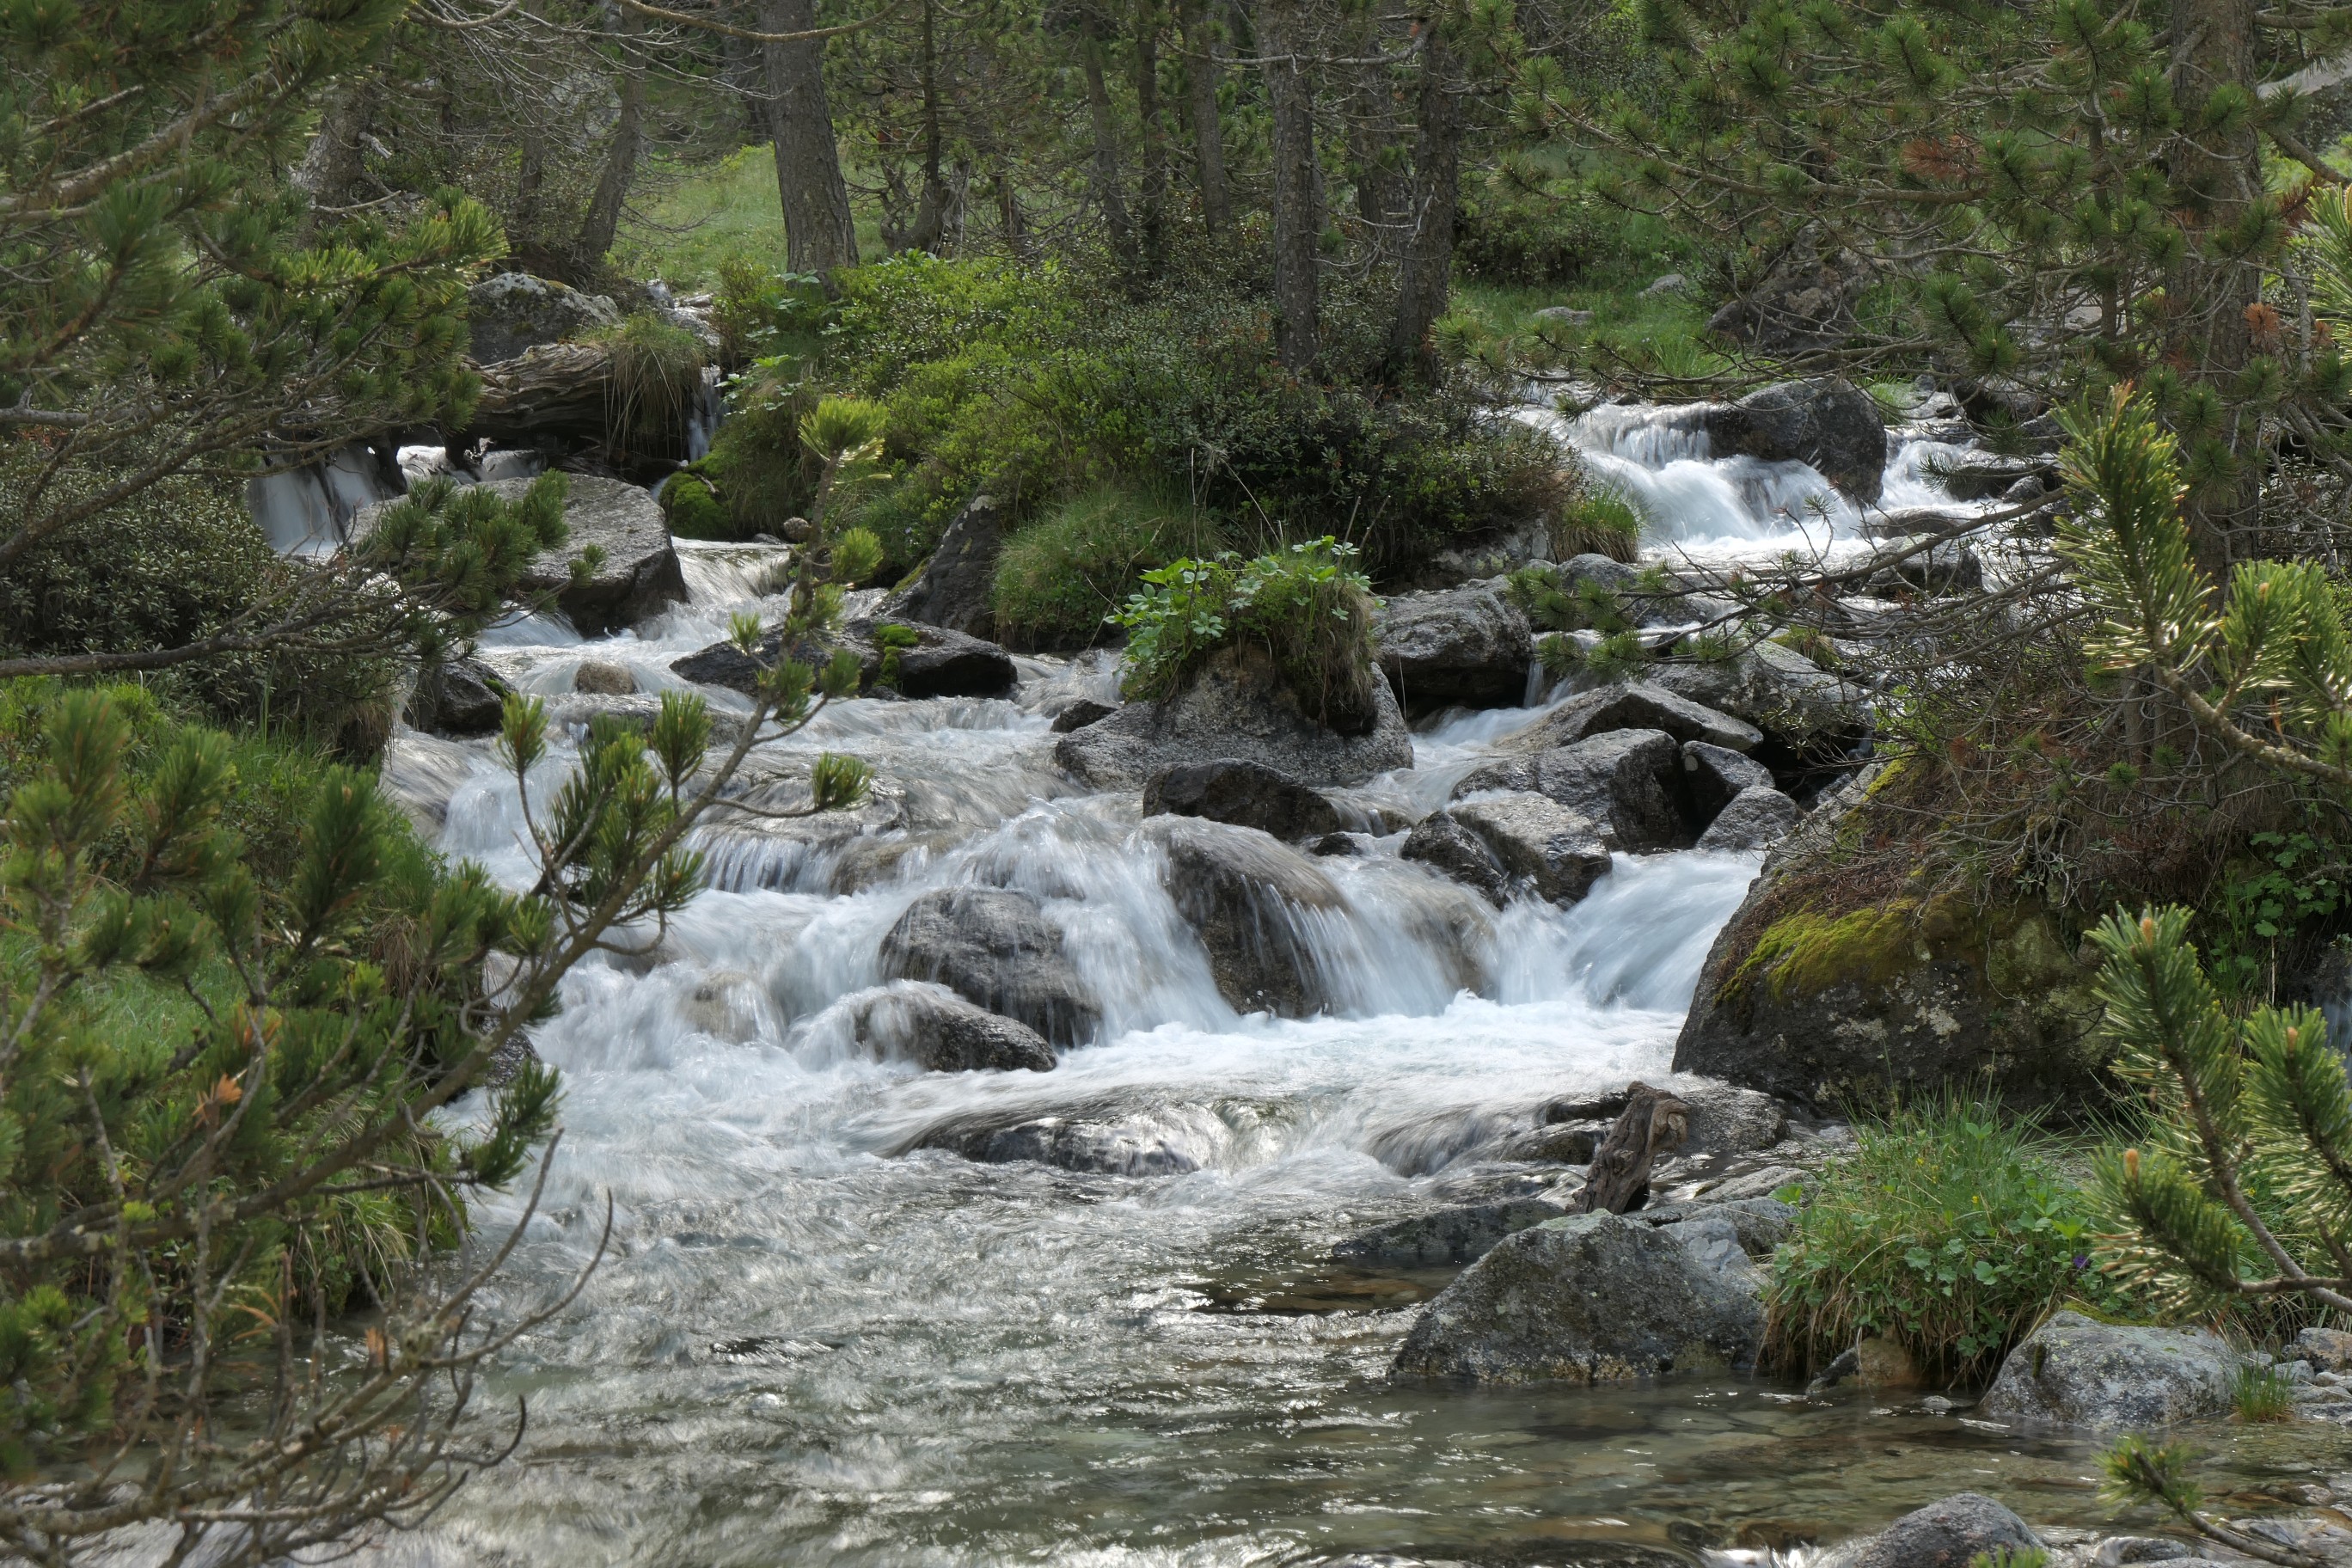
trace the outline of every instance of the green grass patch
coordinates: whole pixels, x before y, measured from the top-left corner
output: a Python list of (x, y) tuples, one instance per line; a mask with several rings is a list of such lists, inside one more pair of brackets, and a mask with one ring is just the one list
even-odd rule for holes
[(1008, 540), (1000, 556), (992, 589), (992, 606), (1001, 634), (1025, 647), (1083, 647), (1101, 639), (1110, 617), (1139, 586), (1142, 574), (1186, 557), (1213, 557), (1224, 542), (1217, 521), (1180, 498), (1105, 485), (1062, 502)]
[[(776, 273), (786, 271), (788, 255), (772, 146), (758, 142), (710, 163), (656, 159), (643, 183), (649, 195), (641, 195), (619, 231), (608, 260), (617, 271), (633, 278), (659, 278), (676, 289), (695, 289), (716, 286), (721, 263), (733, 257)], [(861, 255), (871, 259), (883, 255), (877, 216), (861, 204), (853, 207)]]

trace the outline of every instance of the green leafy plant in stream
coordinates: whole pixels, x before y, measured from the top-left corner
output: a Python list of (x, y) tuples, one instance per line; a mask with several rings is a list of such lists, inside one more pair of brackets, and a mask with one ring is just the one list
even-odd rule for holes
[(1205, 561), (1186, 559), (1142, 574), (1143, 585), (1111, 619), (1129, 633), (1123, 689), (1132, 699), (1155, 700), (1173, 695), (1216, 651), (1232, 646), (1262, 650), (1307, 715), (1343, 731), (1369, 729), (1372, 721), (1371, 613), (1375, 605), (1367, 577), (1353, 568), (1354, 548), (1328, 537), (1245, 560), (1229, 553)]
[(1791, 1369), (1811, 1372), (1869, 1335), (1901, 1345), (1923, 1373), (1945, 1382), (1981, 1378), (2056, 1303), (2073, 1295), (2111, 1308), (2120, 1304), (2092, 1264), (2095, 1210), (2089, 1199), (2058, 1173), (2032, 1118), (1949, 1097), (1914, 1104), (1855, 1124), (1856, 1151), (1832, 1163), (1775, 1260), (1766, 1293), (1768, 1352)]

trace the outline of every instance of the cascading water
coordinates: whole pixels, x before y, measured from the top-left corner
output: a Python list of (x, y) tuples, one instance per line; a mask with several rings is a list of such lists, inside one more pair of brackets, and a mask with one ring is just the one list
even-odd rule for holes
[[(2013, 1495), (2080, 1483), (2082, 1448), (1985, 1433), (1936, 1412), (1801, 1399), (1753, 1382), (1477, 1391), (1390, 1384), (1384, 1370), (1435, 1277), (1367, 1278), (1319, 1262), (1342, 1236), (1446, 1201), (1526, 1192), (1528, 1177), (1495, 1156), (1542, 1099), (1662, 1076), (1705, 952), (1758, 869), (1753, 855), (1624, 856), (1580, 904), (1489, 906), (1393, 852), (1315, 860), (1339, 895), (1292, 931), (1333, 1005), (1307, 1021), (1236, 1016), (1171, 897), (1134, 795), (1085, 795), (1052, 768), (1048, 717), (1076, 697), (1109, 695), (1110, 662), (1025, 660), (1012, 700), (847, 701), (759, 757), (769, 777), (825, 748), (864, 756), (888, 782), (882, 799), (838, 833), (787, 835), (722, 824), (703, 834), (713, 881), (648, 958), (583, 964), (536, 1047), (565, 1072), (564, 1143), (494, 1306), (511, 1313), (557, 1289), (588, 1259), (611, 1201), (614, 1245), (575, 1303), (507, 1358), (488, 1399), (528, 1397), (531, 1426), (518, 1463), (463, 1492), (418, 1547), (434, 1563), (1227, 1564), (1437, 1558), (1501, 1563), (1696, 1562), (1694, 1545), (1775, 1520), (1836, 1533), (1968, 1485)], [(1034, 897), (1100, 1004), (1100, 1026), (1050, 1072), (924, 1073), (862, 1046), (857, 1019), (892, 997), (877, 953), (893, 921), (928, 890), (1013, 888)], [(722, 635), (730, 609), (758, 606), (782, 551), (756, 545), (682, 548), (690, 601), (636, 631), (589, 644), (544, 626), (510, 627), (484, 655), (525, 689), (565, 693), (584, 658), (625, 664), (645, 691), (679, 684), (667, 663)], [(483, 747), (404, 738), (392, 773), (446, 802), (442, 847), (526, 880), (513, 789)], [(1624, 436), (1626, 474), (1690, 469), (1718, 511), (1675, 510), (1690, 538), (1771, 537), (1741, 477), (1652, 424)], [(1346, 797), (1418, 814), (1532, 712), (1461, 716), (1419, 736), (1416, 765)], [(1083, 1169), (962, 1158), (967, 1133), (1014, 1126), (1087, 1153)], [(511, 1199), (479, 1209), (486, 1237), (520, 1218)]]

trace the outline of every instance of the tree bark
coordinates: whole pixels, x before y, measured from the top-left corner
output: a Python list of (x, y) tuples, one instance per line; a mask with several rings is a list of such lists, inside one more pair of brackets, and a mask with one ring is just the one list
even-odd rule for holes
[(924, 144), (923, 185), (916, 216), (907, 239), (913, 248), (938, 254), (947, 224), (950, 200), (942, 169), (943, 138), (938, 90), (934, 0), (923, 0), (920, 14), (919, 81), (922, 105)]
[(372, 68), (337, 83), (329, 92), (320, 125), (291, 179), (309, 197), (310, 205), (298, 223), (298, 241), (308, 245), (316, 234), (321, 208), (346, 205), (362, 174), (362, 142), (381, 90), (380, 75)]
[(1165, 121), (1159, 92), (1160, 40), (1163, 21), (1160, 0), (1137, 0), (1135, 81), (1141, 135), (1139, 207), (1142, 247), (1147, 271), (1157, 274), (1164, 259), (1165, 225), (1168, 185), (1168, 152)]
[(1203, 0), (1179, 0), (1179, 15), (1184, 40), (1186, 88), (1194, 146), (1196, 176), (1204, 226), (1213, 235), (1231, 226), (1231, 210), (1222, 142), (1218, 75), (1213, 28)]
[(1312, 89), (1301, 54), (1302, 23), (1294, 0), (1259, 0), (1256, 15), (1257, 46), (1264, 59), (1272, 121), (1272, 237), (1276, 349), (1282, 364), (1295, 372), (1305, 373), (1319, 359), (1318, 243), (1321, 227), (1312, 116)]
[[(768, 94), (769, 127), (774, 148), (782, 213), (786, 229), (788, 265), (793, 271), (824, 275), (858, 262), (856, 232), (823, 76), (824, 39), (761, 45)], [(759, 30), (773, 33), (807, 31), (816, 27), (814, 0), (761, 0)]]
[[(620, 106), (604, 163), (573, 247), (581, 274), (593, 274), (602, 264), (614, 240), (621, 214), (641, 157), (644, 142), (643, 121), (646, 95), (643, 64), (624, 41), (621, 61)], [(636, 34), (641, 25), (635, 14), (622, 8), (618, 14), (618, 31), (625, 36)]]
[(1399, 293), (1388, 349), (1392, 373), (1415, 373), (1433, 382), (1440, 370), (1430, 331), (1447, 305), (1458, 199), (1459, 161), (1465, 118), (1461, 62), (1441, 24), (1433, 19), (1422, 55), (1413, 192), (1399, 268)]
[(1585, 1185), (1569, 1200), (1570, 1213), (1627, 1213), (1640, 1206), (1646, 1198), (1651, 1171), (1656, 1161), (1679, 1150), (1688, 1136), (1688, 1106), (1670, 1094), (1636, 1081), (1628, 1087), (1629, 1102), (1589, 1164)]
[[(2232, 259), (2210, 246), (2212, 236), (2242, 221), (2255, 204), (2266, 199), (2260, 163), (2260, 134), (2251, 118), (2241, 116), (2234, 131), (2196, 131), (2176, 137), (2168, 163), (2178, 207), (2190, 221), (2187, 247), (2167, 289), (2167, 356), (2189, 387), (2209, 386), (2218, 395), (2222, 414), (2218, 430), (2183, 431), (2182, 449), (2192, 482), (2184, 510), (2199, 564), (2222, 583), (2232, 561), (2261, 550), (2254, 533), (2258, 521), (2260, 471), (2259, 419), (2231, 389), (2252, 356), (2252, 322), (2245, 312), (2261, 300), (2262, 268), (2255, 258)], [(2210, 95), (2226, 85), (2253, 89), (2262, 79), (2255, 62), (2256, 6), (2252, 0), (2173, 0), (2171, 78), (2174, 99), (2192, 127)]]
[(1080, 21), (1080, 55), (1087, 92), (1093, 144), (1092, 192), (1103, 218), (1113, 251), (1123, 258), (1129, 253), (1132, 242), (1129, 216), (1121, 190), (1115, 129), (1106, 80), (1099, 26), (1089, 10)]

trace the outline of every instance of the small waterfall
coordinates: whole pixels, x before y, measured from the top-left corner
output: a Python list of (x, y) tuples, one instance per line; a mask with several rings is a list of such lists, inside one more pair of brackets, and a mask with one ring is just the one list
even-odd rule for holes
[(250, 479), (247, 488), (247, 508), (274, 549), (283, 554), (330, 555), (345, 542), (349, 524), (363, 507), (404, 494), (407, 487), (402, 461), (390, 448), (354, 441), (334, 450), (320, 462)]

